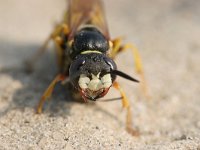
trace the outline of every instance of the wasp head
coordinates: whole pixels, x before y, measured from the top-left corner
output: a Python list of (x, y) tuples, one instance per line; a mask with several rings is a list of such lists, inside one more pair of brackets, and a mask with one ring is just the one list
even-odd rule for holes
[(69, 70), (69, 74), (70, 80), (74, 86), (78, 89), (84, 99), (87, 99), (95, 101), (97, 99), (102, 97), (107, 94), (108, 91), (112, 84), (116, 78), (116, 74), (111, 74), (112, 70), (116, 70), (116, 65), (114, 61), (103, 54), (93, 53), (89, 53), (91, 54), (82, 54), (78, 55), (72, 63)]

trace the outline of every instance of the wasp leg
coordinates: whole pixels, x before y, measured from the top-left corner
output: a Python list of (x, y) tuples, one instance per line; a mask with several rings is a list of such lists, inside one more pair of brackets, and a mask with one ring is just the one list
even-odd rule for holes
[(65, 80), (66, 77), (64, 75), (58, 74), (48, 87), (43, 94), (37, 106), (36, 112), (39, 113), (43, 112), (42, 111), (42, 110), (44, 103), (46, 100), (47, 99), (51, 97), (53, 90), (56, 84), (57, 83), (61, 81)]
[(136, 72), (140, 75), (141, 81), (141, 87), (145, 97), (148, 99), (150, 98), (148, 91), (146, 80), (144, 74), (143, 66), (142, 65), (142, 61), (138, 50), (134, 45), (130, 44), (126, 44), (122, 45), (121, 42), (122, 44), (122, 38), (117, 38), (113, 40), (112, 43), (113, 44), (112, 49), (110, 54), (111, 58), (115, 58), (118, 53), (125, 51), (125, 50), (130, 49), (132, 50), (133, 58), (134, 58), (135, 68)]
[(126, 128), (127, 132), (134, 136), (139, 136), (139, 131), (138, 131), (134, 129), (133, 130), (132, 123), (132, 118), (131, 107), (129, 101), (126, 96), (124, 91), (123, 90), (116, 81), (115, 83), (114, 81), (113, 86), (113, 87), (117, 89), (120, 93), (122, 97), (122, 107), (127, 109), (126, 122)]
[[(37, 62), (37, 61), (44, 53), (47, 49), (47, 47), (49, 43), (52, 39), (55, 41), (56, 45), (61, 44), (62, 42), (62, 37), (61, 39), (60, 35), (62, 32), (67, 35), (68, 35), (69, 31), (68, 25), (66, 24), (59, 24), (57, 25), (56, 25), (53, 31), (45, 41), (41, 47), (37, 51), (27, 62), (26, 60), (26, 67), (27, 71), (31, 72), (33, 69), (34, 63)], [(61, 52), (60, 48), (58, 49), (57, 47), (57, 52), (58, 58), (60, 58)], [(58, 59), (58, 62), (60, 62), (60, 59)]]

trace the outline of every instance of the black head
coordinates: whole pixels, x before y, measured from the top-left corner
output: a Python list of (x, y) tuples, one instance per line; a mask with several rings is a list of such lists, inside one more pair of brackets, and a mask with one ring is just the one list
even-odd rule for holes
[(118, 71), (115, 63), (112, 59), (107, 57), (106, 55), (97, 53), (91, 53), (87, 54), (79, 54), (71, 64), (69, 71), (69, 76), (70, 80), (74, 86), (75, 87), (79, 90), (81, 94), (84, 99), (95, 100), (102, 97), (107, 94), (107, 93), (109, 89), (112, 85), (116, 78), (116, 74), (130, 80), (137, 82), (137, 80), (136, 80), (122, 72)]
[(116, 66), (115, 62), (111, 59), (107, 57), (103, 54), (93, 53), (89, 53), (91, 54), (84, 54), (78, 55), (72, 63), (69, 70), (69, 74), (70, 80), (75, 87), (80, 91), (83, 97), (92, 100), (96, 100), (96, 99), (104, 96), (107, 92), (112, 84), (116, 78), (116, 75), (111, 75), (110, 72), (117, 69)]
[(109, 48), (109, 43), (108, 41), (101, 32), (99, 32), (96, 28), (92, 27), (86, 27), (77, 32), (77, 33), (74, 38), (74, 40), (72, 44), (72, 47), (74, 56), (78, 55), (79, 54), (84, 51), (88, 50), (92, 50), (99, 51), (103, 53), (105, 53)]

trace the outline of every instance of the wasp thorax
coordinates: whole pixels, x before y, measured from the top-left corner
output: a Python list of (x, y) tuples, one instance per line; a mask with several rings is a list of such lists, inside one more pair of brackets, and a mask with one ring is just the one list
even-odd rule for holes
[(79, 54), (84, 51), (89, 50), (93, 50), (98, 51), (104, 53), (106, 53), (109, 48), (109, 43), (108, 41), (101, 32), (96, 29), (97, 28), (91, 27), (84, 27), (75, 35), (74, 40), (72, 44), (73, 53), (72, 51), (71, 55), (72, 57), (77, 56), (75, 55)]
[(79, 79), (78, 83), (81, 89), (88, 89), (92, 91), (97, 91), (103, 88), (109, 88), (112, 84), (112, 79), (110, 74), (107, 74), (102, 77), (100, 77), (100, 73), (96, 74), (98, 75), (91, 74), (91, 79), (84, 74), (81, 74)]

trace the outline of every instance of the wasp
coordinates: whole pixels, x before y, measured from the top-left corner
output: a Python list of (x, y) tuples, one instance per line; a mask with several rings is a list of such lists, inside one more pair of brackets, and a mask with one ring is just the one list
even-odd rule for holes
[(55, 85), (60, 82), (64, 84), (69, 82), (73, 85), (75, 94), (79, 94), (86, 103), (88, 100), (95, 101), (105, 96), (111, 87), (115, 88), (121, 93), (122, 107), (127, 109), (126, 128), (129, 133), (136, 135), (138, 132), (132, 128), (132, 120), (130, 106), (128, 99), (116, 79), (117, 76), (127, 79), (134, 82), (139, 82), (138, 80), (117, 69), (117, 66), (114, 59), (119, 53), (128, 49), (132, 50), (136, 66), (136, 70), (141, 76), (143, 81), (144, 78), (141, 60), (138, 50), (133, 45), (127, 44), (122, 44), (122, 39), (120, 38), (111, 39), (109, 33), (104, 12), (103, 4), (101, 0), (68, 0), (68, 8), (64, 16), (64, 18), (60, 23), (56, 25), (52, 32), (42, 47), (33, 59), (35, 61), (38, 56), (46, 50), (49, 42), (53, 40), (56, 46), (56, 51), (58, 63), (59, 71), (54, 79), (45, 91), (42, 96), (37, 107), (37, 113), (41, 113), (45, 100), (51, 97)]

